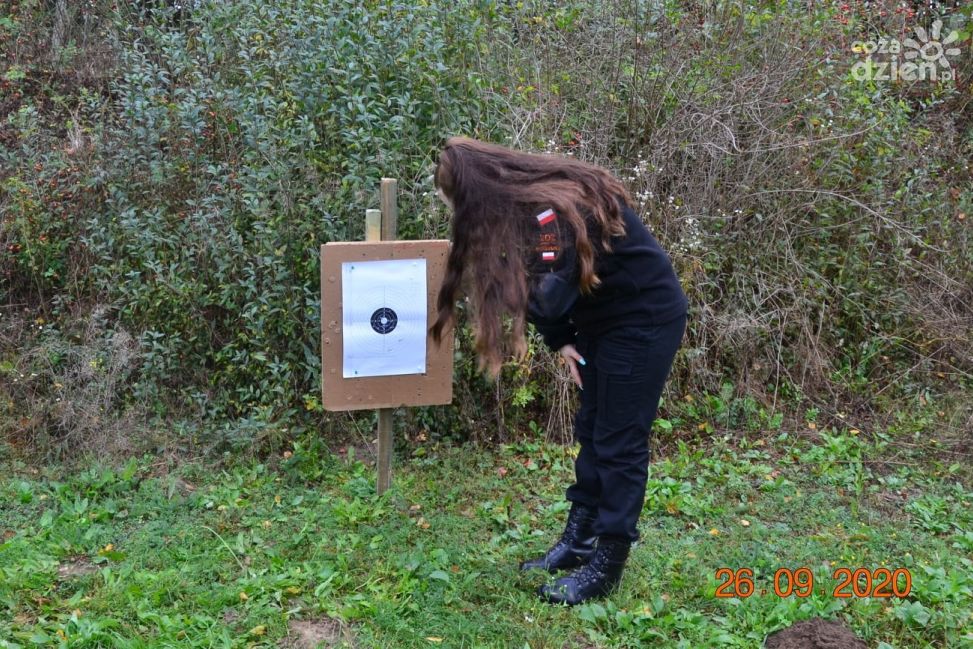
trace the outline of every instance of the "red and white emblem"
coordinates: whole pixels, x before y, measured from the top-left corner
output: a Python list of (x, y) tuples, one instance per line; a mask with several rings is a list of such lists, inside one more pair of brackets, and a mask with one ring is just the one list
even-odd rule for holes
[(549, 209), (537, 215), (536, 217), (540, 226), (544, 226), (552, 222), (556, 219), (556, 215), (552, 209)]

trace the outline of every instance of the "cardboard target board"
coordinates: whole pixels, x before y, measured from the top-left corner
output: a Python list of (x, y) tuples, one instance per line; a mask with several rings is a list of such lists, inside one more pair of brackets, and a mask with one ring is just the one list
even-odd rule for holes
[(445, 240), (354, 242), (331, 243), (321, 246), (321, 296), (322, 402), (326, 410), (335, 411), (449, 404), (452, 399), (452, 334), (448, 334), (440, 347), (428, 337), (439, 287), (444, 275), (449, 242)]

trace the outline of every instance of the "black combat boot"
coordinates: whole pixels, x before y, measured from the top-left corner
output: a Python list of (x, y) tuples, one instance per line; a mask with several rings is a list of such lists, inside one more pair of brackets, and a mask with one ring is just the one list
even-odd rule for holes
[(594, 522), (597, 516), (597, 510), (579, 503), (572, 503), (565, 529), (559, 540), (547, 552), (544, 556), (522, 563), (520, 569), (524, 571), (536, 568), (542, 569), (552, 573), (564, 569), (573, 569), (586, 563), (594, 551), (597, 538), (594, 534), (593, 529)]
[(539, 590), (540, 597), (550, 603), (576, 605), (590, 599), (604, 596), (611, 592), (620, 582), (624, 566), (628, 556), (631, 544), (627, 541), (603, 537), (599, 541), (596, 549), (589, 562), (565, 577), (558, 578), (553, 585), (542, 585)]

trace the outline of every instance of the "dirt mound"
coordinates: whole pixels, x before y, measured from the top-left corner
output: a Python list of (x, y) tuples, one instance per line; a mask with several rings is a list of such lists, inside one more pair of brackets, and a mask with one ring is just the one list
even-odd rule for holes
[(100, 569), (86, 557), (82, 556), (75, 556), (58, 565), (58, 578), (63, 581), (69, 580), (97, 572)]
[(767, 637), (765, 644), (765, 649), (867, 649), (867, 645), (844, 625), (838, 622), (819, 618), (813, 618), (808, 620), (797, 622), (790, 627), (774, 633)]
[(354, 635), (351, 628), (338, 619), (323, 616), (317, 619), (305, 620), (291, 620), (289, 624), (290, 636), (283, 646), (294, 649), (315, 649), (352, 648), (356, 646)]

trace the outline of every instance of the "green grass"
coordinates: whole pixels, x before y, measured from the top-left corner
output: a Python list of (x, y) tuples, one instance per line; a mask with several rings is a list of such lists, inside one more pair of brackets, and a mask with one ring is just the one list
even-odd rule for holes
[[(35, 470), (7, 459), (0, 488), (0, 647), (298, 647), (295, 620), (306, 620), (320, 630), (343, 625), (345, 640), (359, 647), (760, 647), (767, 634), (813, 615), (841, 619), (872, 647), (973, 647), (973, 493), (961, 477), (964, 468), (875, 462), (889, 442), (836, 433), (813, 445), (781, 436), (770, 444), (716, 445), (695, 449), (682, 444), (652, 466), (641, 530), (620, 590), (606, 600), (570, 609), (545, 605), (534, 594), (546, 575), (517, 573), (518, 561), (546, 548), (560, 530), (566, 509), (562, 494), (571, 477), (571, 449), (528, 442), (493, 450), (426, 445), (404, 450), (397, 459), (393, 490), (375, 498), (373, 469), (354, 459), (298, 447), (289, 458), (217, 472), (199, 464), (162, 477), (148, 459), (116, 470), (98, 468), (60, 477), (54, 468)], [(909, 569), (913, 584), (908, 598), (834, 598), (836, 568)], [(815, 586), (810, 597), (777, 597), (772, 590), (775, 570), (805, 566), (812, 571)], [(757, 592), (746, 598), (716, 598), (716, 571), (752, 568)]]

